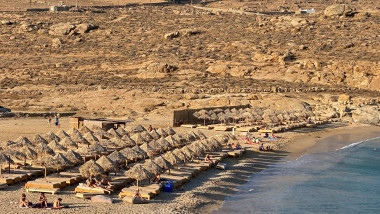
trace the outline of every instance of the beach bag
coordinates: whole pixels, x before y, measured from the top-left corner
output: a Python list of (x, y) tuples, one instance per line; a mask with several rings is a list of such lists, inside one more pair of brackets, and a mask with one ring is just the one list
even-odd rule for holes
[(102, 195), (97, 195), (92, 197), (91, 196), (91, 201), (95, 203), (104, 203), (111, 204), (113, 203), (113, 199)]

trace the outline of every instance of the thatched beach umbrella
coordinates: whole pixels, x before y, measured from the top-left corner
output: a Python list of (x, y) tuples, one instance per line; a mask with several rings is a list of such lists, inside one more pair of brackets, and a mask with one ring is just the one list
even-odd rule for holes
[(207, 137), (204, 133), (199, 130), (198, 130), (195, 132), (193, 131), (194, 134), (198, 135), (200, 139), (207, 139)]
[(160, 139), (161, 137), (161, 135), (157, 133), (157, 131), (156, 130), (152, 130), (150, 133), (151, 136), (156, 140)]
[(45, 139), (49, 142), (54, 141), (59, 142), (61, 140), (57, 135), (52, 132), (49, 132), (45, 135)]
[(70, 133), (71, 138), (75, 143), (80, 144), (86, 144), (86, 145), (90, 144), (90, 142), (82, 136), (82, 135), (78, 130), (74, 129), (72, 129), (77, 131), (73, 131), (71, 135)]
[(46, 144), (49, 142), (40, 135), (38, 134), (35, 135), (34, 135), (32, 139), (32, 143), (37, 144), (42, 143), (46, 143)]
[(185, 146), (181, 148), (181, 150), (186, 156), (190, 158), (190, 159), (200, 155), (201, 154), (197, 154), (187, 146)]
[(120, 152), (123, 156), (127, 158), (127, 160), (135, 160), (135, 161), (139, 158), (144, 158), (144, 155), (140, 154), (142, 153), (139, 153), (131, 148), (125, 148), (122, 150), (120, 150)]
[(61, 130), (55, 134), (62, 140), (64, 138), (70, 138), (70, 135), (63, 130)]
[(136, 133), (146, 131), (146, 130), (143, 126), (139, 124), (139, 125), (136, 126), (131, 129), (132, 132)]
[(61, 153), (66, 152), (67, 149), (65, 147), (54, 141), (52, 141), (47, 145), (56, 153)]
[(74, 134), (77, 134), (82, 135), (80, 131), (77, 129), (73, 127), (71, 128), (66, 132), (70, 135), (70, 136)]
[(97, 144), (99, 144), (106, 148), (106, 150), (109, 148), (117, 148), (119, 147), (118, 144), (117, 145), (114, 141), (110, 140), (103, 139)]
[(177, 156), (171, 152), (170, 151), (166, 153), (163, 155), (163, 159), (164, 157), (170, 164), (175, 165), (182, 162), (182, 160)]
[(183, 137), (186, 141), (187, 142), (191, 142), (195, 140), (196, 140), (194, 136), (188, 133), (185, 133), (182, 135)]
[(121, 135), (117, 132), (116, 131), (116, 130), (112, 128), (107, 131), (112, 137), (111, 138), (117, 137), (115, 138), (120, 138), (123, 136)]
[(60, 170), (65, 167), (69, 167), (73, 166), (73, 163), (69, 160), (63, 155), (60, 153), (55, 156), (54, 157), (55, 161), (56, 159), (56, 163), (55, 167), (57, 168), (57, 175), (59, 175), (59, 170)]
[(104, 154), (103, 156), (99, 158), (96, 162), (98, 164), (103, 168), (105, 172), (113, 170), (116, 172), (116, 168), (117, 168), (116, 162), (113, 161), (106, 156)]
[(48, 145), (48, 144), (41, 142), (43, 143), (39, 143), (34, 146), (35, 150), (40, 156), (51, 155), (51, 156), (56, 154), (55, 153)]
[(164, 130), (165, 129), (160, 128), (155, 131), (162, 137), (166, 137), (170, 135)]
[(144, 137), (142, 137), (141, 133), (137, 133), (135, 134), (130, 138), (133, 139), (136, 143), (137, 145), (141, 145), (148, 142), (149, 141), (146, 141)]
[(142, 131), (144, 132), (141, 132), (141, 136), (147, 141), (149, 142), (155, 139), (146, 131)]
[(122, 136), (128, 136), (129, 135), (127, 131), (121, 127), (117, 127), (119, 128), (115, 131)]
[(33, 146), (33, 144), (28, 138), (24, 137), (20, 137), (15, 141), (18, 147)]
[(149, 157), (153, 155), (155, 151), (156, 150), (152, 148), (148, 143), (144, 143), (144, 144), (139, 147), (149, 156)]
[(180, 160), (181, 158), (181, 160), (185, 165), (186, 161), (192, 160), (191, 159), (191, 157), (189, 157), (183, 153), (180, 149), (175, 149), (172, 153), (178, 157)]
[(127, 143), (128, 147), (132, 147), (136, 145), (137, 145), (136, 142), (127, 135), (126, 135), (122, 137), (122, 140)]
[(160, 144), (156, 141), (153, 141), (149, 143), (149, 146), (155, 150), (156, 152), (159, 151), (161, 152), (163, 149)]
[(59, 144), (67, 149), (77, 149), (78, 147), (77, 143), (76, 143), (73, 141), (72, 141), (70, 137), (66, 137), (62, 139), (59, 143)]
[(144, 162), (143, 167), (146, 169), (150, 172), (154, 174), (160, 174), (164, 171), (158, 164), (153, 161), (154, 160), (149, 159)]
[(19, 151), (12, 149), (7, 149), (9, 150), (5, 150), (3, 153), (9, 157), (11, 158), (9, 159), (16, 160), (14, 159), (20, 160), (20, 161), (25, 159), (26, 157), (26, 155)]
[(198, 156), (204, 153), (205, 151), (205, 150), (197, 145), (195, 141), (194, 143), (193, 143), (189, 145), (188, 144), (189, 149), (190, 149), (196, 153), (197, 155), (198, 153)]
[(193, 131), (189, 132), (189, 134), (193, 136), (195, 139), (196, 140), (200, 140), (201, 139), (199, 135)]
[(111, 160), (118, 164), (121, 164), (126, 162), (127, 158), (120, 152), (116, 150), (115, 151), (108, 155), (107, 157)]
[[(3, 153), (0, 153), (0, 176), (2, 173), (2, 166), (5, 162), (6, 163), (9, 165), (14, 163), (14, 162), (10, 157)], [(10, 171), (10, 166), (9, 169)]]
[(99, 175), (104, 174), (104, 169), (98, 164), (93, 160), (89, 160), (91, 161), (88, 161), (79, 168), (79, 170), (82, 176), (86, 178), (93, 176), (95, 176)]
[(177, 133), (171, 136), (176, 140), (182, 145), (183, 145), (188, 141), (180, 134)]
[(93, 150), (95, 154), (99, 155), (103, 154), (107, 152), (107, 150), (104, 146), (99, 143), (95, 143), (97, 144), (93, 144), (89, 146), (89, 149)]
[(55, 167), (57, 163), (57, 160), (54, 158), (50, 156), (42, 156), (44, 157), (40, 157), (35, 163), (37, 165), (39, 165), (44, 167), (44, 179), (46, 180), (47, 171), (47, 167)]
[(172, 145), (164, 138), (161, 138), (156, 141), (160, 146), (163, 150), (167, 151), (171, 149), (172, 149)]
[(11, 141), (7, 140), (9, 141), (4, 142), (4, 144), (3, 144), (5, 148), (14, 148), (19, 146), (15, 143), (17, 142)]
[(93, 143), (99, 142), (99, 140), (93, 133), (89, 132), (88, 132), (82, 137), (84, 138), (90, 143), (92, 144)]
[(204, 123), (205, 126), (206, 124), (206, 120), (209, 119), (210, 116), (209, 115), (207, 110), (203, 109), (199, 111), (194, 113), (193, 116), (199, 119), (203, 119)]
[(170, 170), (170, 169), (172, 166), (169, 161), (168, 161), (161, 156), (160, 156), (156, 158), (155, 157), (154, 161), (157, 165), (164, 169), (166, 169)]
[(93, 131), (89, 128), (86, 126), (82, 126), (79, 130), (80, 132), (84, 134), (89, 133), (93, 133)]
[(134, 166), (129, 170), (125, 172), (125, 174), (126, 176), (136, 180), (137, 182), (137, 191), (139, 191), (139, 181), (146, 179), (153, 178), (154, 176), (154, 174), (150, 172), (146, 169), (140, 164), (138, 164)]
[(137, 153), (142, 155), (144, 159), (146, 156), (147, 158), (147, 153), (138, 146), (137, 145), (133, 147), (132, 146), (132, 150), (136, 151)]
[(103, 139), (109, 135), (109, 133), (108, 133), (102, 129), (95, 129), (93, 134), (100, 140), (101, 139)]
[(72, 150), (68, 150), (65, 154), (64, 156), (71, 162), (74, 164), (80, 164), (84, 161), (83, 160), (82, 156), (78, 153)]
[(164, 139), (166, 140), (170, 143), (172, 147), (178, 147), (182, 145), (180, 142), (173, 138), (173, 136), (170, 136), (170, 135)]
[(163, 130), (170, 135), (173, 135), (177, 133), (170, 127), (168, 127), (165, 129)]
[(32, 148), (28, 146), (23, 146), (25, 147), (22, 147), (18, 150), (23, 153), (27, 159), (31, 159), (33, 160), (37, 158), (37, 152)]

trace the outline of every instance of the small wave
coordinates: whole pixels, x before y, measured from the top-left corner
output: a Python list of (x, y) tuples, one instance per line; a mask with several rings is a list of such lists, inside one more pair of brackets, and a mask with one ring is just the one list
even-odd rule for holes
[(359, 141), (343, 147), (336, 150), (339, 151), (337, 150), (342, 150), (354, 147), (363, 143), (364, 143), (375, 140), (380, 139), (380, 136), (374, 138), (363, 140), (364, 141)]

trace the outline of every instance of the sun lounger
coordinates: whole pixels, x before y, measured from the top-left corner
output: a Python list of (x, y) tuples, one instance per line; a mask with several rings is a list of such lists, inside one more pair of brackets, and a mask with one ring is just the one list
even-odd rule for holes
[[(142, 191), (151, 192), (153, 196), (155, 196), (159, 195), (160, 192), (162, 188), (162, 185), (156, 184), (151, 184), (149, 185), (148, 185), (140, 187), (139, 188), (140, 192), (142, 189)], [(137, 190), (137, 186), (131, 186), (128, 188), (132, 189)]]
[(202, 171), (199, 169), (197, 169), (193, 167), (182, 166), (178, 168), (180, 169), (179, 170), (182, 172), (188, 173), (192, 176), (190, 177), (194, 177), (200, 173)]
[(59, 192), (61, 190), (58, 188), (49, 188), (33, 187), (29, 187), (24, 190), (27, 192), (32, 192), (45, 193), (49, 193), (53, 195)]
[(98, 193), (88, 193), (80, 192), (82, 193), (77, 193), (76, 192), (75, 197), (85, 199), (91, 199), (91, 197), (98, 195), (100, 194)]
[(3, 176), (5, 177), (0, 178), (0, 183), (7, 184), (8, 185), (12, 185), (14, 183), (14, 179), (9, 177)]
[(235, 129), (237, 130), (235, 131), (240, 132), (253, 132), (257, 130), (255, 127), (240, 127)]
[(163, 174), (161, 174), (161, 179), (165, 179), (168, 180), (173, 181), (173, 186), (174, 188), (183, 184), (189, 181), (188, 176), (179, 176), (170, 174), (170, 175), (165, 173)]
[(38, 180), (34, 181), (30, 181), (25, 184), (25, 188), (36, 188), (34, 187), (43, 188), (60, 188), (61, 186), (61, 182), (46, 182), (43, 180), (36, 181)]
[[(120, 193), (119, 196), (121, 199), (124, 196), (128, 196), (133, 197), (135, 195), (136, 191), (136, 189), (131, 188), (127, 187), (129, 188), (123, 188)], [(150, 200), (152, 196), (153, 198), (153, 193), (149, 191), (141, 190), (140, 188), (139, 192), (141, 196), (142, 197), (148, 200)]]
[(105, 191), (103, 189), (97, 188), (93, 188), (85, 186), (83, 183), (80, 183), (75, 189), (75, 193), (81, 192), (90, 193), (105, 194)]
[(192, 124), (182, 124), (181, 127), (188, 128), (196, 128), (196, 125)]
[(81, 175), (80, 173), (72, 172), (60, 172), (60, 175), (61, 177), (70, 178), (74, 179), (76, 183), (77, 183), (82, 180), (84, 179)]
[[(70, 178), (58, 177), (53, 177), (57, 175), (55, 175), (53, 176), (47, 176), (46, 179), (47, 181), (52, 182), (56, 182), (61, 184), (60, 188), (66, 187), (68, 185), (74, 184), (74, 182), (75, 180)], [(36, 179), (36, 181), (42, 181), (46, 180), (43, 178), (39, 178), (41, 179)]]
[(207, 126), (198, 126), (195, 128), (200, 129), (211, 129), (211, 127)]
[(234, 126), (214, 126), (214, 130), (217, 131), (232, 131), (233, 127)]
[(216, 165), (216, 169), (218, 169), (225, 170), (226, 168), (226, 164), (224, 163), (220, 163)]

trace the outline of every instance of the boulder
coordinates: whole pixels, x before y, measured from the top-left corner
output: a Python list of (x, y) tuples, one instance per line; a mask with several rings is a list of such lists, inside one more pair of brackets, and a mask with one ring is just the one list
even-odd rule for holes
[(341, 94), (340, 96), (339, 94), (338, 101), (338, 102), (346, 104), (350, 102), (351, 100), (351, 96), (347, 94)]
[(179, 37), (180, 33), (177, 31), (175, 32), (171, 32), (164, 35), (164, 38), (167, 39), (173, 39)]
[(211, 73), (227, 73), (230, 68), (229, 66), (222, 64), (220, 65), (212, 65), (208, 67), (207, 71)]
[(363, 106), (365, 107), (358, 108), (352, 111), (352, 116), (353, 122), (357, 123), (366, 124), (378, 125), (380, 122), (380, 114), (379, 107), (375, 106)]
[(90, 32), (92, 30), (94, 30), (98, 28), (98, 26), (88, 23), (83, 23), (76, 26), (76, 32), (80, 34), (82, 34)]
[(52, 35), (58, 36), (62, 36), (70, 34), (76, 27), (76, 26), (70, 23), (60, 23), (58, 24), (52, 25), (50, 28), (49, 34)]
[(347, 15), (351, 13), (353, 11), (347, 6), (349, 5), (343, 4), (333, 4), (335, 5), (328, 6), (324, 11), (324, 15), (329, 17), (338, 16)]
[(170, 65), (166, 63), (152, 63), (147, 67), (147, 71), (151, 73), (169, 73), (175, 71), (177, 68), (174, 66)]
[(54, 38), (52, 41), (52, 47), (57, 48), (61, 47), (62, 43), (62, 41), (58, 38)]

